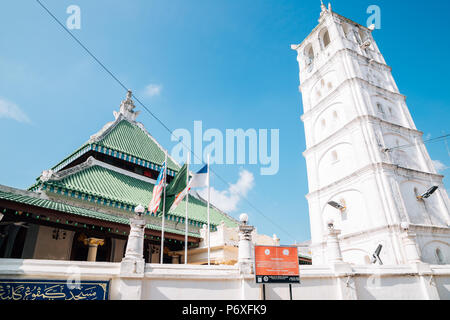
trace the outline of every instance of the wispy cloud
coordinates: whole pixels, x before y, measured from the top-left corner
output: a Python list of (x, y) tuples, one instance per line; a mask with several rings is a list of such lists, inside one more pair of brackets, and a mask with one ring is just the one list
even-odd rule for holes
[(31, 123), (31, 121), (25, 112), (21, 110), (21, 108), (14, 103), (0, 97), (0, 118), (7, 118), (15, 120), (22, 123)]
[(437, 172), (439, 172), (439, 173), (444, 171), (448, 169), (449, 167), (445, 165), (445, 164), (438, 160), (432, 160), (434, 166)]
[[(253, 188), (254, 184), (254, 177), (252, 173), (246, 170), (241, 170), (239, 174), (239, 180), (234, 184), (230, 184), (228, 189), (221, 191), (211, 187), (210, 190), (211, 202), (212, 204), (225, 212), (232, 212), (238, 210), (238, 205), (241, 200), (246, 197), (249, 191)], [(207, 196), (207, 189), (203, 189), (198, 192), (205, 200)]]
[(147, 85), (144, 91), (144, 94), (151, 97), (160, 95), (161, 92), (163, 88), (162, 85), (156, 84), (151, 84)]

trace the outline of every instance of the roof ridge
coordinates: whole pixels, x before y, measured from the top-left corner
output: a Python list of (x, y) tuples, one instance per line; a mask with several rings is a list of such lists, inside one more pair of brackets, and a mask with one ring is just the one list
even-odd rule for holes
[(154, 185), (156, 182), (156, 180), (119, 168), (96, 159), (91, 155), (86, 161), (80, 164), (62, 171), (55, 172), (51, 170), (43, 173), (40, 178), (41, 182), (54, 181), (58, 181), (62, 180), (67, 177), (77, 173), (95, 166), (99, 166), (112, 171), (128, 176), (128, 177), (144, 181)]

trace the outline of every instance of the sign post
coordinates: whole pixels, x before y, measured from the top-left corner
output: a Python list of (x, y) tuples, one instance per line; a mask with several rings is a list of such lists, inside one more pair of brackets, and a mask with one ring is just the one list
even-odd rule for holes
[(263, 284), (264, 300), (265, 298), (265, 284), (274, 283), (285, 283), (289, 284), (290, 299), (292, 300), (292, 283), (300, 283), (298, 256), (298, 251), (297, 247), (282, 246), (255, 246), (255, 271), (256, 283)]

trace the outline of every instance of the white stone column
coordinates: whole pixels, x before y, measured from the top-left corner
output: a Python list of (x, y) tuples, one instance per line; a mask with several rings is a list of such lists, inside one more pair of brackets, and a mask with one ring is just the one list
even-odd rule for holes
[(274, 235), (273, 233), (273, 239), (272, 237), (273, 241), (273, 245), (276, 246), (280, 246), (280, 240), (275, 233)]
[(340, 230), (336, 230), (333, 223), (329, 221), (328, 225), (328, 229), (329, 231), (327, 239), (327, 256), (328, 262), (332, 264), (337, 263), (342, 263), (343, 259), (341, 251), (338, 237), (341, 232)]
[(252, 238), (251, 234), (255, 227), (247, 225), (248, 220), (248, 216), (245, 214), (241, 214), (240, 219), (241, 223), (239, 227), (239, 241), (238, 258), (238, 262), (239, 268), (241, 273), (245, 274), (249, 274), (253, 273), (253, 261), (252, 242)]
[(120, 299), (123, 300), (140, 300), (142, 297), (142, 289), (145, 265), (145, 261), (143, 257), (144, 241), (144, 231), (146, 223), (141, 215), (145, 209), (141, 206), (137, 206), (135, 210), (137, 214), (135, 217), (130, 219), (130, 233), (128, 237), (128, 241), (124, 258), (122, 259), (120, 271), (119, 285)]
[(85, 240), (85, 244), (89, 246), (87, 261), (95, 262), (96, 261), (97, 251), (99, 244), (100, 246), (104, 245), (104, 240), (102, 239), (92, 238), (88, 238)]
[(144, 237), (145, 220), (140, 217), (130, 218), (130, 227), (131, 227), (125, 254), (121, 264), (121, 273), (132, 274), (143, 274), (144, 270), (145, 262), (143, 257)]

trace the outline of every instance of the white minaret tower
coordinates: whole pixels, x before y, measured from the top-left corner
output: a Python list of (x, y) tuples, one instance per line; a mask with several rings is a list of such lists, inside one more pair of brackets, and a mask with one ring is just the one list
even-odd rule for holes
[[(356, 264), (369, 264), (376, 249), (382, 244), (380, 257), (383, 264), (402, 264), (420, 261), (435, 264), (450, 264), (450, 230), (449, 199), (442, 181), (443, 177), (436, 172), (422, 139), (423, 133), (417, 130), (408, 109), (405, 96), (400, 93), (391, 73), (391, 68), (387, 65), (372, 36), (372, 30), (333, 12), (322, 4), (319, 24), (300, 45), (291, 45), (297, 51), (304, 113), (301, 118), (305, 125), (306, 147), (304, 154), (307, 164), (309, 191), (308, 196), (312, 241), (313, 264), (327, 264), (327, 239), (329, 235), (328, 222), (333, 221), (335, 230), (340, 230), (339, 240), (343, 261)], [(428, 197), (419, 197), (433, 186), (439, 187)]]

